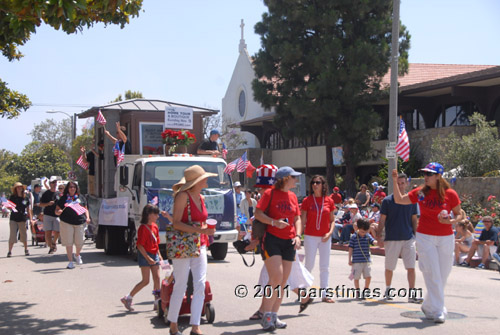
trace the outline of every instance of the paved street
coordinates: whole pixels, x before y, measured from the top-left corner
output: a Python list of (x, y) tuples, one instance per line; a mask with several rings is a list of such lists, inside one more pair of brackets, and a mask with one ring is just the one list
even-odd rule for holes
[[(167, 334), (167, 327), (152, 311), (152, 284), (137, 295), (134, 300), (136, 312), (130, 313), (125, 310), (119, 299), (131, 289), (140, 278), (139, 269), (133, 261), (123, 256), (107, 256), (88, 241), (82, 254), (84, 264), (73, 270), (66, 270), (67, 261), (61, 245), (55, 255), (47, 255), (48, 249), (30, 245), (31, 256), (25, 257), (20, 243), (14, 246), (12, 258), (7, 258), (8, 219), (0, 219), (0, 334)], [(379, 334), (431, 334), (480, 333), (495, 334), (499, 331), (500, 273), (493, 271), (454, 267), (446, 289), (446, 303), (452, 319), (448, 319), (445, 324), (439, 325), (423, 320), (419, 305), (408, 304), (406, 298), (396, 298), (392, 303), (385, 303), (376, 298), (361, 302), (338, 296), (336, 304), (314, 303), (302, 314), (297, 314), (299, 307), (293, 294), (285, 300), (280, 312), (280, 318), (288, 323), (287, 330), (275, 330), (276, 334), (356, 333)], [(239, 256), (232, 247), (225, 261), (209, 261), (208, 276), (214, 296), (215, 320), (214, 325), (202, 324), (202, 330), (207, 334), (262, 334), (260, 324), (247, 318), (257, 310), (261, 300), (252, 298), (262, 262), (258, 258), (254, 267), (246, 269)], [(353, 287), (348, 278), (350, 268), (347, 264), (347, 252), (332, 251), (330, 284), (332, 288)], [(373, 255), (372, 278), (372, 289), (384, 290), (383, 257)], [(395, 273), (393, 288), (406, 288), (406, 275), (400, 262)], [(245, 298), (235, 298), (235, 287), (241, 284), (248, 286), (249, 296)], [(417, 287), (423, 287), (423, 278), (417, 269)], [(315, 285), (319, 285), (319, 273), (317, 264), (314, 270)], [(187, 325), (188, 317), (181, 317), (181, 324)]]

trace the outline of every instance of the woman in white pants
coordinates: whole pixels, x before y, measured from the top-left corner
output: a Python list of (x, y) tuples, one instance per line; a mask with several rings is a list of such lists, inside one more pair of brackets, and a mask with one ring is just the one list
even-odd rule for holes
[(332, 303), (336, 302), (331, 298), (326, 296), (326, 289), (328, 288), (329, 272), (329, 264), (331, 248), (331, 237), (335, 227), (334, 223), (335, 217), (334, 211), (335, 205), (331, 197), (327, 196), (328, 187), (325, 178), (319, 174), (312, 177), (310, 184), (310, 195), (303, 200), (301, 208), (301, 221), (305, 223), (304, 239), (305, 257), (305, 267), (311, 273), (314, 265), (317, 252), (319, 249), (320, 281), (322, 302)]
[[(216, 229), (209, 229), (205, 222), (208, 216), (207, 210), (204, 202), (204, 198), (201, 194), (201, 190), (207, 187), (207, 181), (208, 177), (216, 177), (217, 174), (205, 172), (201, 166), (194, 165), (184, 170), (184, 176), (178, 183), (173, 186), (174, 196), (173, 223), (173, 227), (177, 230), (189, 233), (196, 233), (200, 234), (200, 253), (198, 257), (188, 258), (176, 258), (172, 259), (174, 271), (173, 272), (175, 283), (170, 302), (170, 306), (167, 318), (170, 322), (170, 334), (175, 335), (182, 335), (178, 328), (178, 316), (186, 289), (190, 269), (193, 276), (193, 298), (191, 302), (191, 314), (190, 323), (192, 327), (190, 334), (202, 334), (199, 326), (205, 295), (205, 287), (207, 264), (206, 250), (208, 243), (208, 239), (207, 235), (213, 235)], [(189, 224), (189, 215), (193, 224)]]
[[(460, 200), (457, 194), (442, 176), (444, 169), (440, 163), (432, 162), (422, 169), (424, 175), (425, 185), (414, 189), (407, 194), (402, 195), (398, 187), (394, 187), (394, 199), (397, 204), (405, 205), (418, 202), (421, 214), (416, 235), (416, 243), (419, 259), (419, 267), (423, 275), (427, 291), (423, 304), (421, 308), (426, 318), (438, 323), (444, 323), (447, 313), (444, 303), (444, 289), (453, 264), (454, 239), (453, 226), (462, 219)], [(392, 170), (393, 185), (397, 185), (398, 174), (397, 170)], [(450, 217), (450, 212), (454, 213), (454, 219)]]

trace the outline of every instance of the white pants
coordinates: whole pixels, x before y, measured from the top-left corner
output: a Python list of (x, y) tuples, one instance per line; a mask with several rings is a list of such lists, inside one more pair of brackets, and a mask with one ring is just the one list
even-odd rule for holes
[[(331, 246), (331, 237), (325, 242), (321, 241), (322, 237), (306, 235), (304, 237), (305, 261), (305, 267), (310, 273), (314, 267), (315, 259), (317, 251), (319, 249), (320, 283), (320, 288), (324, 289), (328, 289), (329, 271), (329, 266)], [(325, 298), (326, 291), (321, 289), (321, 294), (322, 298)]]
[(172, 294), (167, 318), (170, 322), (177, 323), (180, 309), (186, 291), (189, 272), (191, 270), (193, 277), (193, 298), (191, 302), (191, 310), (190, 325), (200, 325), (200, 321), (205, 297), (205, 286), (207, 266), (207, 256), (206, 247), (202, 246), (200, 249), (200, 256), (196, 258), (174, 259), (172, 260), (173, 266), (173, 273), (175, 282)]
[(423, 275), (427, 291), (422, 307), (428, 315), (436, 317), (442, 314), (446, 314), (446, 309), (444, 305), (444, 290), (447, 279), (451, 271), (453, 262), (454, 242), (454, 235), (442, 236), (438, 236), (416, 233), (416, 243), (419, 260), (418, 259), (419, 267)]

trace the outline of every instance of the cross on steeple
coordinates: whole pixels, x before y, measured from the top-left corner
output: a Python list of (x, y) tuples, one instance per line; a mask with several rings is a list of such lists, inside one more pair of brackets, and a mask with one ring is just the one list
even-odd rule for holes
[(244, 21), (245, 20), (241, 19), (241, 25), (240, 23), (241, 33), (241, 37), (239, 47), (239, 51), (240, 53), (245, 51), (247, 47), (247, 46), (244, 39), (244, 25), (245, 27)]

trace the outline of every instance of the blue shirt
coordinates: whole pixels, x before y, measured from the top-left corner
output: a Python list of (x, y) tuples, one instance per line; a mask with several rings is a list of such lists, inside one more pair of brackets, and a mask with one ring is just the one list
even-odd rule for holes
[(496, 245), (497, 244), (498, 236), (498, 230), (497, 228), (492, 226), (489, 230), (483, 229), (479, 238), (479, 241), (494, 241)]
[(405, 205), (396, 204), (394, 200), (393, 193), (385, 198), (382, 202), (380, 213), (386, 215), (385, 228), (385, 241), (396, 241), (409, 240), (414, 237), (412, 222), (412, 216), (418, 214), (417, 204)]
[[(363, 238), (357, 233), (350, 238), (349, 244), (349, 248), (353, 249), (352, 259), (352, 263), (365, 263), (370, 262), (370, 248), (369, 244), (374, 242), (373, 238), (368, 232)], [(359, 243), (358, 241), (359, 238)]]
[(236, 192), (235, 190), (235, 196), (237, 207), (237, 214), (239, 215), (241, 214), (240, 205), (241, 201), (243, 196), (241, 192)]

